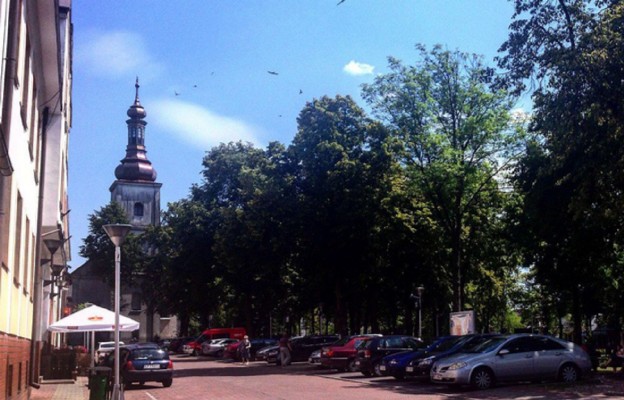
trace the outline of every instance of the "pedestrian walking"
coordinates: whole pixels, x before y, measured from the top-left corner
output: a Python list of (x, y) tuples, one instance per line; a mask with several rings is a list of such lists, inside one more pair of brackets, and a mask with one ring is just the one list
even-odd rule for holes
[(284, 334), (279, 342), (279, 348), (281, 365), (282, 367), (290, 365), (291, 361), (291, 345), (287, 334)]
[(241, 358), (241, 363), (245, 365), (249, 364), (250, 355), (251, 343), (249, 339), (248, 335), (245, 335), (242, 342), (239, 345), (240, 354)]

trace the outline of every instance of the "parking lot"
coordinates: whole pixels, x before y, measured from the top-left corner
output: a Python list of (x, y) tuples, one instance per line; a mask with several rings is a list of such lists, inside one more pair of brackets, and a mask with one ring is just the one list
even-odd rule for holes
[(573, 385), (554, 383), (504, 385), (490, 390), (480, 391), (436, 385), (423, 381), (410, 380), (398, 381), (390, 377), (365, 377), (359, 372), (340, 373), (323, 369), (304, 363), (295, 363), (287, 367), (268, 365), (264, 362), (253, 362), (246, 366), (226, 360), (187, 356), (173, 356), (175, 371), (173, 385), (168, 389), (157, 383), (148, 383), (143, 386), (133, 386), (125, 390), (125, 400), (155, 400), (216, 398), (220, 399), (257, 400), (294, 399), (299, 400), (338, 399), (344, 400), (444, 399), (450, 398), (463, 399), (610, 399), (623, 398), (624, 394), (610, 382), (605, 382), (598, 376)]

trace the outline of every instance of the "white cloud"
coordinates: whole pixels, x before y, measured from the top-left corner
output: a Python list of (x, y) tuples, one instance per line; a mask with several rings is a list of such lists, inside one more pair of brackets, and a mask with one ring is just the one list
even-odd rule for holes
[(346, 73), (357, 76), (373, 74), (374, 66), (368, 64), (357, 62), (352, 60), (342, 68)]
[(93, 31), (86, 34), (86, 39), (76, 51), (76, 61), (83, 64), (93, 73), (104, 76), (113, 77), (125, 76), (129, 74), (139, 74), (143, 77), (152, 77), (158, 75), (163, 67), (149, 56), (145, 42), (140, 35), (129, 31), (97, 32)]
[(511, 121), (512, 123), (523, 124), (530, 122), (532, 115), (528, 112), (527, 112), (522, 108), (515, 108), (510, 111), (510, 115)]
[(261, 146), (258, 138), (261, 134), (261, 130), (250, 125), (243, 121), (233, 118), (219, 115), (205, 108), (195, 104), (176, 100), (160, 99), (148, 106), (153, 124), (158, 125), (163, 130), (169, 132), (185, 141), (208, 150), (221, 143), (236, 141), (250, 142), (256, 146)]

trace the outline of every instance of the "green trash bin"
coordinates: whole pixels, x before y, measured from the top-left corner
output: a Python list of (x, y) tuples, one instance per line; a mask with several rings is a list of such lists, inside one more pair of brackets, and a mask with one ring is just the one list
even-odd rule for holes
[(111, 375), (111, 368), (107, 367), (95, 367), (90, 370), (88, 385), (89, 389), (89, 400), (107, 400), (109, 396), (109, 383)]

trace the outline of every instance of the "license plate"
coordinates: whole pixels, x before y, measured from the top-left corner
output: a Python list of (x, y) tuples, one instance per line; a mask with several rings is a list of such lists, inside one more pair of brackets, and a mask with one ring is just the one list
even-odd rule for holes
[(144, 365), (143, 369), (160, 369), (160, 365), (156, 364), (148, 364)]
[(384, 365), (380, 365), (379, 369), (381, 370), (379, 371), (386, 371), (386, 366)]
[(406, 372), (412, 372), (414, 371), (414, 367), (410, 366), (409, 366), (407, 367), (406, 368)]
[(431, 376), (431, 379), (436, 380), (442, 380), (442, 375), (438, 373), (436, 373)]
[(356, 366), (359, 366), (360, 365), (360, 361), (358, 359), (355, 363)]

